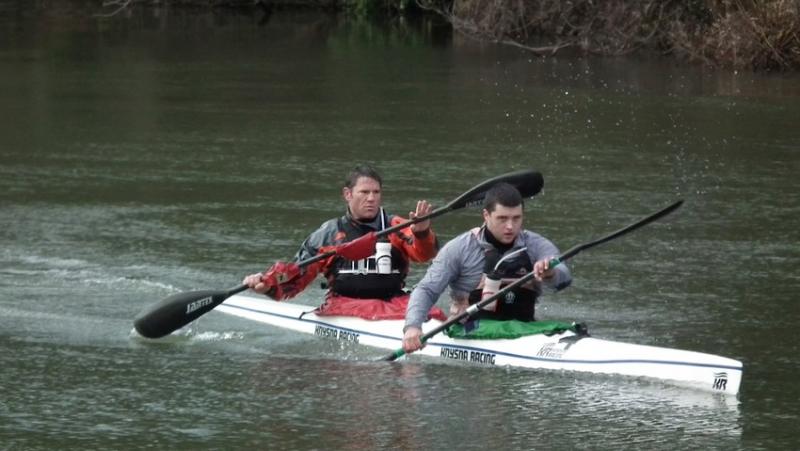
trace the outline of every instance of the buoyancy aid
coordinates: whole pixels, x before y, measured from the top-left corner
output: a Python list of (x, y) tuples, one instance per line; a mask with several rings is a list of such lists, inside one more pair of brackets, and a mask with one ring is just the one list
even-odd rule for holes
[[(471, 291), (469, 297), (469, 303), (474, 304), (481, 301), (483, 288), (488, 274), (493, 274), (494, 278), (500, 277), (500, 290), (533, 270), (533, 264), (527, 252), (517, 252), (510, 258), (505, 259), (498, 267), (497, 262), (505, 256), (514, 253), (515, 249), (502, 253), (497, 249), (490, 246), (485, 252), (484, 273), (477, 288)], [(534, 280), (513, 289), (497, 300), (495, 311), (481, 310), (475, 317), (502, 320), (535, 321), (535, 304), (540, 292), (540, 287)]]
[[(372, 299), (388, 299), (403, 293), (404, 281), (409, 265), (409, 261), (402, 251), (390, 245), (388, 241), (379, 242), (374, 255), (362, 260), (353, 261), (338, 256), (326, 274), (332, 293), (353, 298)], [(338, 222), (338, 230), (334, 239), (336, 245), (354, 240), (375, 229), (346, 217), (341, 217)], [(389, 218), (382, 208), (379, 213), (380, 231), (389, 226)], [(383, 264), (386, 258), (390, 258), (391, 265)]]

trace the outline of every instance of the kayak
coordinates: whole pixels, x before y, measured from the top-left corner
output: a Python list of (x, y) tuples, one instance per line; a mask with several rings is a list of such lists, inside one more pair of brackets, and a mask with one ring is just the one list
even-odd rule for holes
[[(474, 339), (452, 338), (442, 333), (430, 338), (423, 349), (413, 353), (451, 360), (488, 365), (609, 374), (659, 380), (680, 386), (729, 395), (738, 395), (743, 369), (742, 362), (730, 358), (698, 352), (610, 341), (569, 330), (550, 335), (538, 334), (512, 339)], [(266, 324), (313, 335), (322, 339), (354, 343), (393, 351), (401, 347), (403, 320), (386, 320), (374, 321), (348, 316), (317, 316), (312, 306), (274, 301), (261, 297), (236, 294), (217, 307), (218, 311)], [(442, 323), (432, 318), (423, 325), (423, 333), (433, 329)]]

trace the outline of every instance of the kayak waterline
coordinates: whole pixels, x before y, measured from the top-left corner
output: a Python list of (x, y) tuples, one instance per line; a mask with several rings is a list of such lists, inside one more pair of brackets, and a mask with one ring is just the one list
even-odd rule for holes
[[(549, 336), (540, 334), (511, 339), (493, 339), (481, 340), (452, 338), (442, 334), (428, 341), (425, 347), (414, 354), (487, 365), (584, 372), (638, 377), (666, 382), (673, 385), (728, 395), (738, 395), (743, 371), (742, 362), (730, 358), (699, 352), (611, 341), (567, 331)], [(403, 320), (372, 321), (354, 317), (316, 315), (312, 306), (279, 302), (237, 293), (217, 308), (220, 312), (266, 324), (313, 335), (328, 340), (350, 342), (381, 349), (394, 349), (401, 345)], [(436, 320), (430, 320), (423, 325), (423, 331), (434, 329), (442, 323)]]

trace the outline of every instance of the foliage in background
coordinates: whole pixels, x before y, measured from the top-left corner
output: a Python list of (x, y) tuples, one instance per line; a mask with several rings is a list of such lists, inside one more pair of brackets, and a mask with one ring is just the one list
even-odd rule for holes
[(759, 69), (800, 68), (800, 0), (490, 0), (417, 0), (423, 8), (435, 11), (448, 18), (456, 30), (471, 36), (518, 46), (543, 55), (552, 54), (566, 48), (600, 55), (622, 55), (641, 49), (649, 49), (712, 65), (744, 67)]
[(800, 69), (800, 0), (103, 0), (104, 16), (112, 16), (133, 4), (163, 6), (194, 5), (263, 8), (267, 10), (287, 8), (312, 8), (344, 11), (361, 18), (379, 15), (412, 14), (424, 10), (435, 12), (446, 18), (458, 32), (481, 39), (517, 46), (542, 55), (566, 51), (605, 55), (624, 55), (640, 50), (649, 50), (711, 65), (759, 69)]
[(343, 0), (343, 5), (348, 9), (360, 15), (364, 16), (389, 12), (405, 12), (417, 9), (415, 0)]

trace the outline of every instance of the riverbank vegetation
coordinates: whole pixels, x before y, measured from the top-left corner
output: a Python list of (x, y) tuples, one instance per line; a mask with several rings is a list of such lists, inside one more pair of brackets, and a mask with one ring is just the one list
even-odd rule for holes
[(624, 55), (639, 51), (653, 51), (715, 66), (761, 69), (800, 69), (800, 1), (796, 0), (482, 0), (420, 0), (421, 6), (447, 17), (456, 30), (475, 37), (517, 46), (542, 55), (571, 51), (603, 55)]
[(473, 0), (157, 0), (103, 0), (106, 11), (117, 11), (133, 4), (229, 6), (272, 9), (277, 8), (317, 8), (347, 11), (359, 15), (377, 13), (412, 14), (424, 11), (441, 15), (451, 23), (455, 31), (480, 39), (516, 46), (543, 56), (569, 52), (613, 56), (644, 52), (654, 52), (712, 66), (774, 70), (800, 69), (800, 0)]

